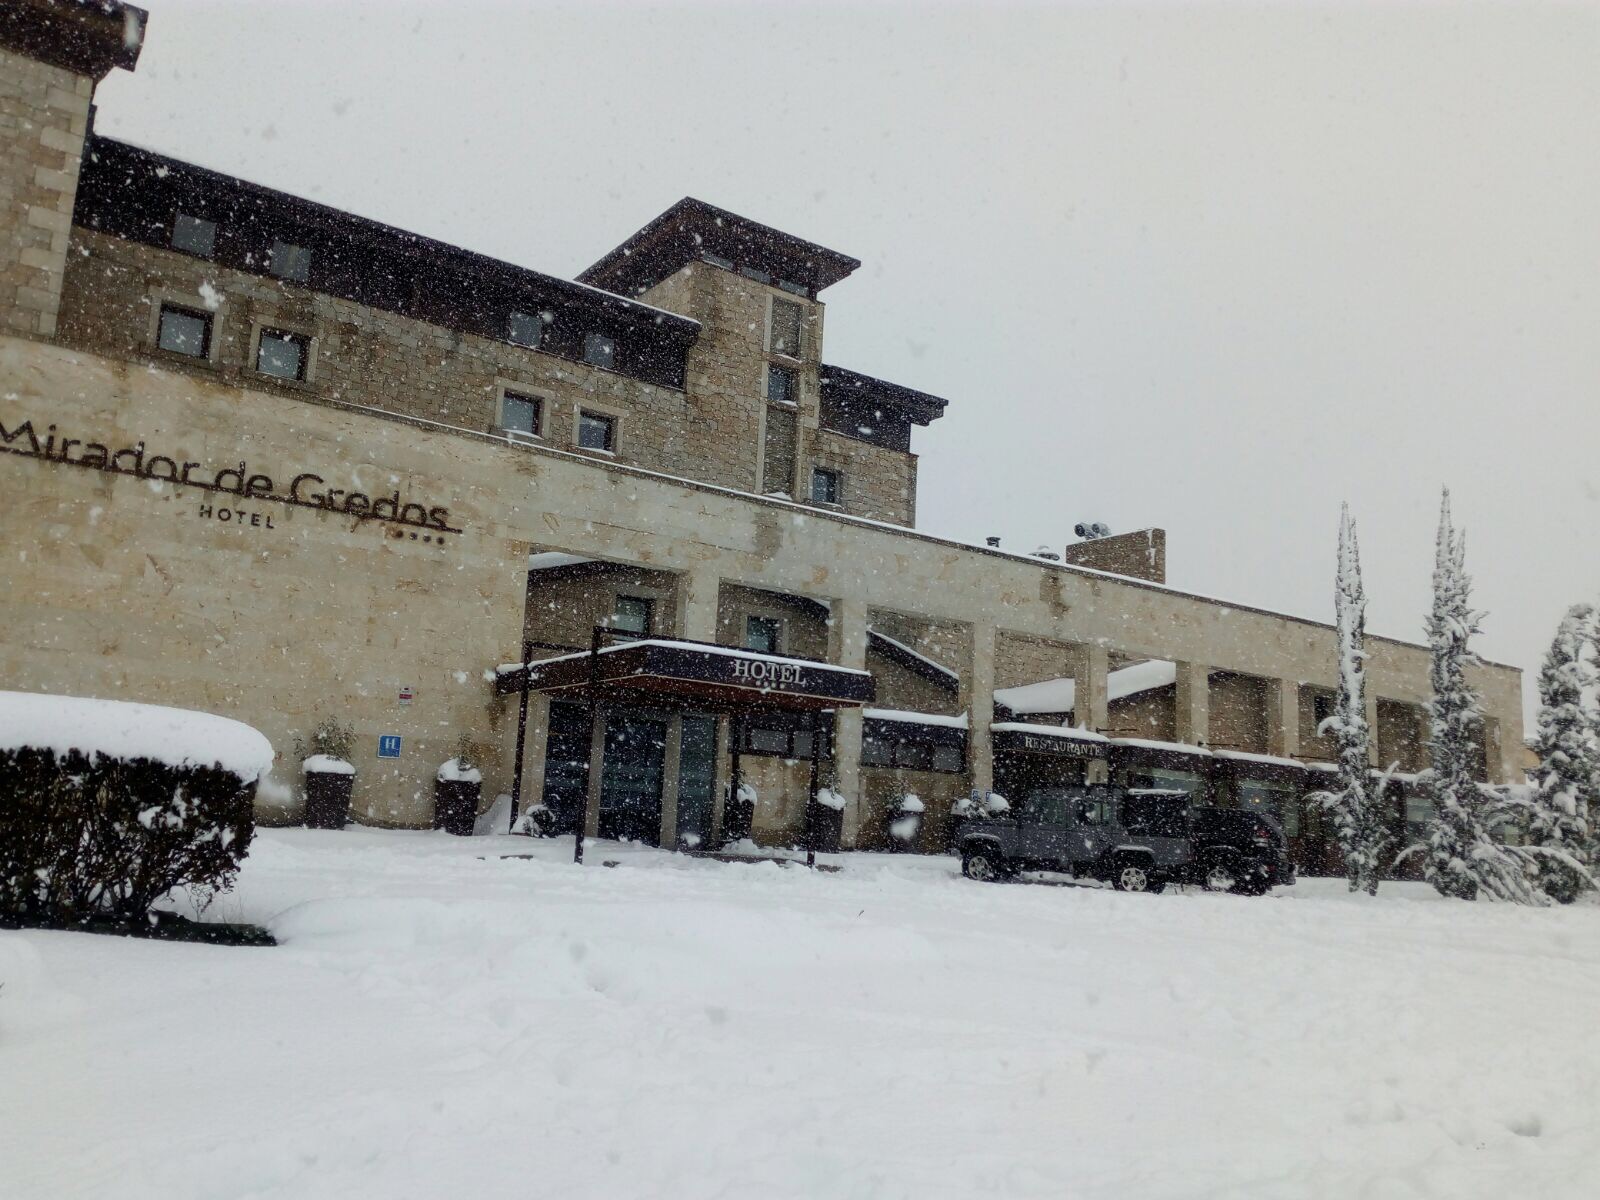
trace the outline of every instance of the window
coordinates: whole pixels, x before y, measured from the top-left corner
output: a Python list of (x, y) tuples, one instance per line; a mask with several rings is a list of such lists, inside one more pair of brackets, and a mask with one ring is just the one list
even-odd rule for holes
[(1335, 716), (1336, 699), (1333, 695), (1319, 694), (1313, 697), (1313, 716), (1315, 725), (1320, 728), (1323, 722), (1327, 721)]
[(933, 747), (928, 743), (907, 740), (896, 743), (893, 756), (894, 765), (902, 768), (920, 770), (932, 770)]
[(311, 249), (282, 241), (274, 241), (270, 249), (269, 270), (271, 274), (281, 279), (303, 283), (308, 279), (311, 261)]
[(910, 770), (958, 773), (965, 769), (964, 744), (953, 744), (950, 737), (952, 731), (918, 726), (910, 723), (869, 720), (863, 730), (862, 766), (893, 767)]
[(748, 747), (751, 752), (787, 756), (790, 752), (791, 738), (789, 730), (754, 727), (749, 730)]
[(767, 378), (767, 397), (770, 402), (782, 404), (796, 404), (798, 400), (798, 386), (796, 373), (791, 369), (769, 364)]
[(939, 745), (933, 748), (931, 770), (945, 772), (961, 772), (964, 768), (964, 754), (960, 747)]
[(615, 447), (615, 417), (584, 410), (580, 412), (578, 427), (578, 443), (581, 448), (604, 451), (613, 451)]
[(542, 403), (538, 397), (507, 390), (502, 393), (499, 418), (499, 427), (508, 431), (539, 437), (541, 431)]
[(524, 312), (513, 311), (509, 315), (507, 325), (507, 339), (514, 344), (530, 348), (538, 348), (541, 342), (544, 323), (541, 317)]
[(641, 634), (650, 634), (652, 627), (653, 601), (646, 598), (619, 595), (616, 600), (611, 622), (611, 628), (627, 632)]
[(256, 368), (259, 373), (283, 380), (301, 381), (305, 379), (309, 353), (309, 339), (301, 334), (263, 328), (259, 335)]
[(836, 471), (818, 468), (812, 472), (811, 497), (813, 503), (831, 505), (837, 505), (839, 501), (839, 475)]
[(209, 258), (213, 256), (217, 227), (214, 222), (179, 212), (176, 216), (172, 230), (171, 243), (173, 248), (203, 257)]
[(750, 615), (746, 620), (744, 645), (746, 649), (761, 653), (775, 655), (780, 652), (781, 630), (781, 622), (778, 618)]
[(585, 334), (582, 357), (585, 363), (605, 368), (613, 368), (615, 359), (615, 339), (596, 333)]
[(769, 347), (772, 353), (798, 358), (801, 353), (801, 327), (803, 312), (799, 304), (775, 298), (772, 302)]
[(161, 349), (190, 357), (203, 359), (209, 357), (212, 331), (212, 317), (210, 313), (164, 304), (160, 308), (158, 332), (158, 345)]
[[(809, 726), (809, 718), (791, 714), (764, 714), (751, 717), (743, 729), (741, 748), (743, 752), (795, 760), (808, 760), (812, 755), (813, 734)], [(818, 759), (830, 759), (832, 755), (831, 722), (824, 718), (816, 732), (816, 750)]]

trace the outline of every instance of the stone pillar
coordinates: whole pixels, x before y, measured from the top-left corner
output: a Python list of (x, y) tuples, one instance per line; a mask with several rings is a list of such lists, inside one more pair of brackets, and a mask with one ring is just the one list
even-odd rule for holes
[(1176, 665), (1176, 709), (1175, 720), (1177, 741), (1189, 745), (1205, 745), (1209, 739), (1209, 667), (1204, 664), (1179, 661)]
[(696, 641), (715, 642), (717, 633), (717, 619), (720, 588), (720, 577), (713, 568), (696, 567), (679, 575), (676, 590), (675, 636)]
[(527, 734), (524, 749), (522, 807), (524, 813), (534, 806), (542, 803), (548, 750), (549, 732), (550, 700), (547, 694), (535, 693), (529, 697)]
[(1522, 782), (1520, 772), (1514, 775), (1507, 773), (1505, 766), (1502, 725), (1499, 719), (1485, 716), (1482, 724), (1485, 753), (1485, 782), (1503, 783)]
[(677, 846), (677, 815), (678, 809), (681, 755), (682, 714), (674, 714), (667, 719), (659, 838), (661, 847), (671, 849)]
[(1268, 741), (1268, 753), (1274, 756), (1296, 758), (1300, 751), (1299, 724), (1299, 684), (1294, 680), (1270, 679), (1266, 681), (1266, 698)]
[[(834, 763), (837, 789), (846, 799), (842, 833), (843, 846), (854, 847), (862, 821), (865, 802), (860, 773), (863, 726), (862, 710), (858, 708), (843, 708), (835, 716)], [(829, 627), (829, 660), (837, 666), (865, 670), (868, 615), (868, 606), (864, 600), (848, 599), (833, 602)]]
[(587, 779), (587, 819), (584, 832), (585, 838), (593, 838), (598, 836), (606, 720), (605, 708), (598, 708), (592, 723), (589, 768)]
[[(1073, 724), (1097, 732), (1104, 732), (1109, 723), (1108, 700), (1109, 652), (1102, 644), (1083, 644), (1073, 658), (1074, 702)], [(1085, 780), (1090, 783), (1101, 783), (1107, 781), (1109, 765), (1107, 759), (1095, 759), (1085, 762)]]
[(961, 681), (961, 698), (968, 714), (968, 769), (973, 790), (985, 793), (993, 789), (994, 770), (991, 726), (993, 721), (997, 628), (992, 622), (978, 621), (972, 624), (972, 643), (969, 669), (963, 673)]

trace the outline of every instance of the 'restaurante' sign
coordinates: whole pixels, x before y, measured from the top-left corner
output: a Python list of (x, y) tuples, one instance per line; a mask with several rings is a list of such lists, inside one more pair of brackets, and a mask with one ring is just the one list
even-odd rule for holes
[(1105, 742), (1087, 739), (1024, 732), (1016, 730), (996, 730), (993, 735), (994, 748), (1016, 751), (1086, 759), (1100, 759), (1108, 757), (1108, 748)]
[(327, 486), (324, 477), (312, 472), (296, 473), (283, 488), (269, 474), (252, 471), (245, 460), (219, 469), (205, 463), (149, 453), (144, 441), (114, 450), (107, 444), (63, 436), (52, 423), (41, 434), (30, 419), (10, 427), (0, 420), (0, 452), (56, 464), (128, 476), (237, 497), (242, 501), (318, 509), (353, 518), (440, 532), (461, 533), (461, 528), (451, 525), (448, 507), (428, 506), (406, 497), (398, 490), (379, 496)]

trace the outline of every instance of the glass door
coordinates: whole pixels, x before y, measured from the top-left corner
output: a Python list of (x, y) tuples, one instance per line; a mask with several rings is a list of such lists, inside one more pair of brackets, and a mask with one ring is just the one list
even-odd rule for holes
[(705, 847), (710, 839), (715, 776), (716, 724), (715, 718), (685, 715), (682, 720), (677, 821), (678, 844), (686, 850)]
[(659, 843), (667, 723), (663, 720), (618, 713), (607, 717), (601, 780), (599, 836), (603, 838), (638, 841), (653, 845)]

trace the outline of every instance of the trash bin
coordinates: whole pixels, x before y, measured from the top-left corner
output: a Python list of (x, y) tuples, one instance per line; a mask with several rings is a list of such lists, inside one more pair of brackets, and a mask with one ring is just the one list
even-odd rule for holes
[(906, 794), (888, 815), (889, 845), (896, 852), (917, 852), (920, 848), (921, 833), (925, 814), (925, 806), (916, 794)]
[(474, 832), (481, 790), (481, 772), (453, 757), (441, 766), (436, 776), (434, 826), (456, 836), (471, 836)]
[(306, 798), (304, 823), (308, 828), (341, 830), (348, 821), (355, 777), (354, 768), (348, 762), (326, 755), (314, 755), (302, 761)]

